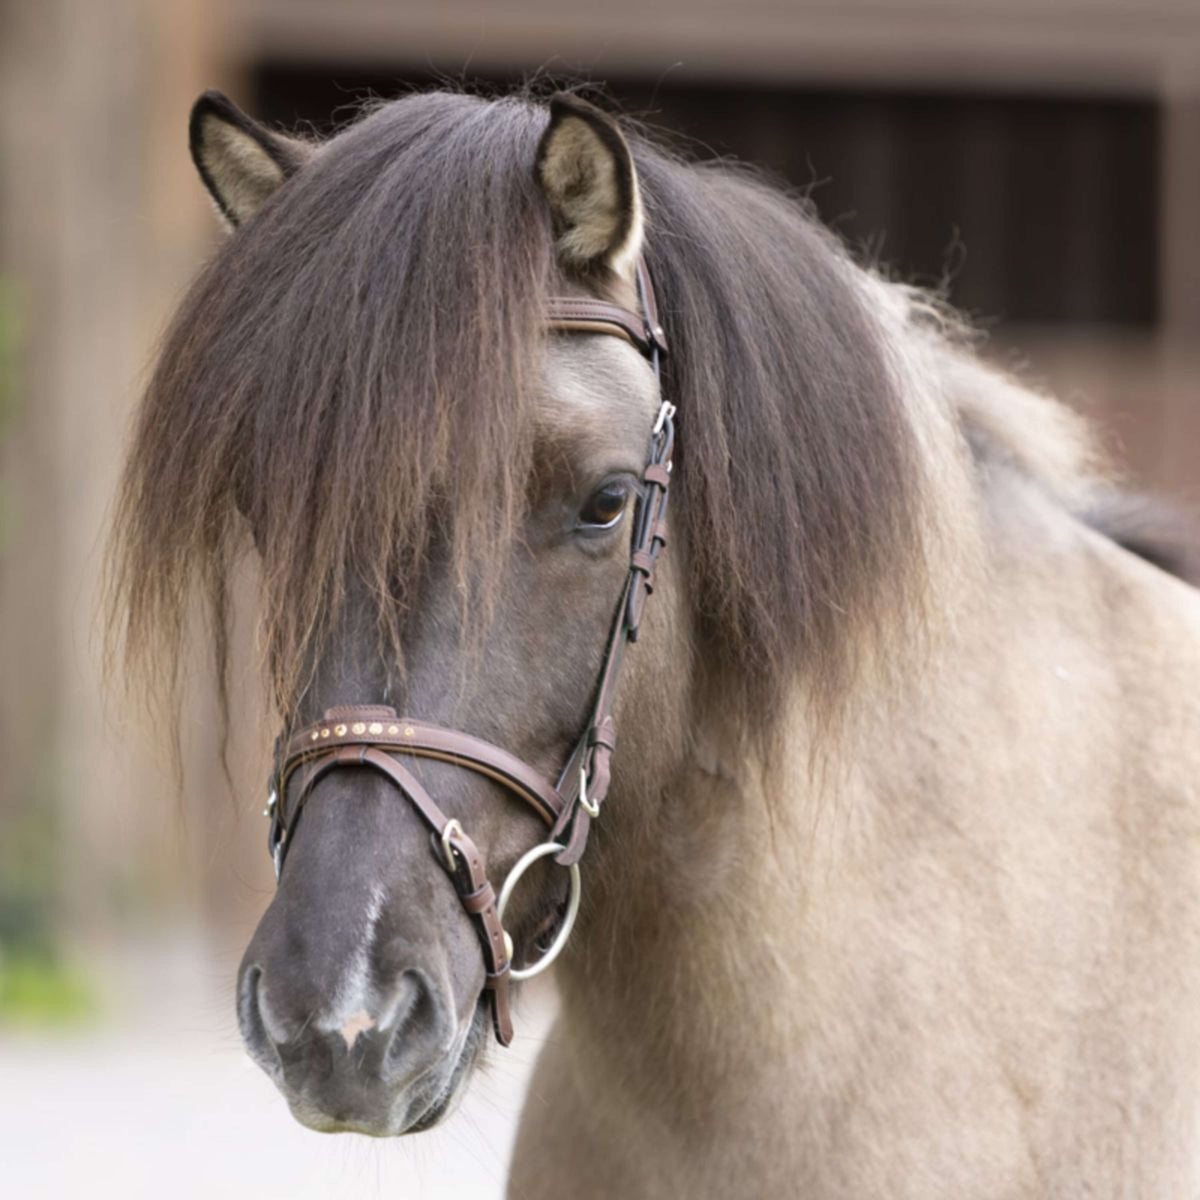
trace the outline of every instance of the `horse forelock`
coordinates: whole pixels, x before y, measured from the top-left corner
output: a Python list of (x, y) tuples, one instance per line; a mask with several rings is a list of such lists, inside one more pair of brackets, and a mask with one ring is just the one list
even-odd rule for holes
[(215, 604), (226, 585), (236, 543), (251, 531), (262, 561), (261, 632), (275, 700), (289, 711), (322, 637), (336, 625), (351, 575), (376, 599), (382, 639), (398, 648), (400, 620), (437, 540), (449, 545), (461, 593), (484, 599), (522, 510), (529, 455), (529, 378), (553, 256), (549, 219), (530, 169), (542, 125), (535, 109), (516, 103), (485, 104), (465, 96), (431, 93), (378, 109), (332, 142), (229, 241), (195, 283), (174, 319), (140, 410), (119, 504), (112, 558), (113, 613), (134, 663), (149, 671), (176, 660), (187, 596), (199, 582)]
[[(492, 102), (435, 92), (382, 105), (337, 138), (234, 236), (199, 278), (174, 318), (139, 414), (119, 503), (111, 554), (110, 619), (131, 663), (161, 680), (163, 664), (177, 663), (191, 590), (202, 585), (220, 625), (233, 562), (251, 530), (262, 560), (262, 637), (276, 701), (289, 712), (315, 648), (334, 627), (352, 574), (377, 601), (381, 642), (400, 660), (401, 627), (435, 543), (447, 545), (460, 595), (483, 614), (522, 516), (532, 465), (534, 392), (544, 299), (557, 285), (553, 229), (531, 171), (545, 110), (523, 98)], [(767, 731), (801, 672), (813, 693), (832, 701), (845, 688), (861, 649), (913, 591), (922, 567), (923, 458), (887, 341), (851, 262), (804, 206), (742, 171), (686, 164), (637, 135), (631, 138), (646, 206), (649, 260), (671, 349), (663, 386), (679, 410), (680, 445), (673, 529), (703, 660), (749, 728)]]

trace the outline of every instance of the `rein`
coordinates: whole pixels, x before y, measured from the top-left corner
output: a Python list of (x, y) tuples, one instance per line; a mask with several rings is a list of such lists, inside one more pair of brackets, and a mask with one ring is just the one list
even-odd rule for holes
[[(616, 606), (588, 723), (554, 783), (506, 750), (468, 734), (397, 715), (393, 708), (374, 704), (329, 708), (321, 720), (277, 741), (266, 812), (270, 820), (268, 843), (278, 880), (302, 808), (320, 779), (340, 767), (370, 767), (390, 780), (430, 828), (435, 856), (447, 873), (480, 938), (496, 1038), (504, 1047), (511, 1043), (510, 981), (528, 978), (546, 969), (562, 950), (572, 930), (581, 897), (580, 864), (592, 821), (598, 818), (609, 787), (616, 732), (612, 712), (625, 646), (637, 639), (645, 601), (653, 589), (657, 559), (666, 541), (665, 523), (674, 443), (673, 406), (662, 400), (651, 434), (633, 525), (628, 573)], [(407, 756), (445, 761), (490, 778), (532, 808), (549, 827), (548, 839), (527, 851), (514, 865), (497, 896), (487, 878), (485, 857), (456, 818), (447, 815), (399, 759)], [(503, 925), (504, 912), (519, 880), (533, 863), (549, 855), (569, 872), (570, 889), (564, 913), (552, 944), (536, 962), (522, 969), (512, 967), (513, 941)], [(556, 297), (547, 302), (547, 325), (552, 330), (616, 335), (633, 344), (651, 363), (658, 378), (666, 345), (648, 272), (639, 259), (636, 280), (641, 313), (599, 299)], [(288, 801), (289, 786), (295, 785), (295, 799)]]

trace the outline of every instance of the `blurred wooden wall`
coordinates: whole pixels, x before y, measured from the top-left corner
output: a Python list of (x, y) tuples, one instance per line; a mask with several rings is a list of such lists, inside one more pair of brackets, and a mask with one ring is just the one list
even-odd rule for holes
[[(929, 0), (801, 0), (784, 6), (769, 0), (668, 0), (653, 6), (627, 0), (587, 8), (543, 0), (497, 5), (478, 0), (92, 0), (0, 0), (0, 301), (17, 307), (22, 327), (16, 408), (0, 416), (0, 872), (7, 876), (45, 852), (65, 898), (69, 927), (100, 939), (131, 912), (203, 910), (223, 930), (243, 929), (261, 906), (270, 883), (255, 795), (245, 790), (233, 808), (218, 765), (211, 691), (198, 682), (187, 716), (189, 802), (178, 821), (173, 779), (152, 746), (163, 732), (137, 727), (101, 689), (95, 617), (102, 534), (132, 408), (160, 327), (218, 234), (186, 152), (186, 116), (195, 94), (216, 84), (245, 102), (250, 72), (263, 61), (436, 67), (448, 71), (549, 67), (662, 81), (681, 69), (694, 77), (818, 83), (848, 87), (984, 87), (1155, 96), (1164, 104), (1162, 323), (1150, 336), (1030, 329), (1009, 331), (1037, 374), (1112, 425), (1141, 477), (1181, 493), (1200, 493), (1200, 12), (1195, 0), (966, 0), (950, 6)], [(247, 715), (235, 732), (239, 780), (256, 784), (265, 735)]]

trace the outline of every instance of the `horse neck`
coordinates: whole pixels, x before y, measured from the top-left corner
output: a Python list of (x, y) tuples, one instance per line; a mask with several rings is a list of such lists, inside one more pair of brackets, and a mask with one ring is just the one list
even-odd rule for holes
[[(572, 1041), (572, 1060), (598, 1096), (668, 1118), (693, 1134), (699, 1129), (739, 1135), (738, 1122), (763, 1119), (758, 1105), (729, 1105), (730, 1081), (741, 1078), (763, 1094), (782, 1097), (795, 1088), (787, 1048), (801, 1044), (813, 1012), (805, 1003), (808, 966), (804, 957), (847, 848), (848, 826), (835, 816), (837, 785), (810, 761), (800, 738), (794, 738), (773, 770), (723, 757), (710, 744), (683, 766), (646, 816), (647, 796), (617, 791), (610, 797), (611, 835), (599, 837), (587, 869), (591, 901), (569, 958), (560, 969), (561, 1029)], [(642, 812), (635, 828), (619, 819), (640, 805)]]
[[(927, 610), (917, 620), (896, 622), (904, 652), (866, 666), (846, 700), (842, 730), (826, 729), (800, 676), (788, 715), (783, 718), (784, 744), (770, 767), (738, 750), (737, 714), (709, 710), (704, 725), (689, 732), (690, 753), (664, 788), (650, 788), (635, 762), (618, 775), (587, 863), (590, 897), (573, 952), (560, 970), (564, 1026), (594, 1071), (669, 1097), (672, 1106), (718, 1104), (732, 1078), (786, 1059), (780, 1047), (798, 1044), (812, 1032), (812, 950), (823, 936), (824, 915), (843, 903), (846, 880), (858, 873), (860, 855), (880, 851), (874, 828), (872, 785), (858, 772), (856, 746), (880, 728), (882, 710), (903, 700), (893, 677), (916, 678), (909, 655), (945, 658), (945, 631), (979, 599), (981, 582), (977, 482), (952, 409), (922, 338), (908, 338), (896, 317), (896, 361), (927, 462)], [(625, 742), (621, 752), (636, 760), (640, 749)], [(782, 1077), (771, 1086), (787, 1089), (793, 1083)]]

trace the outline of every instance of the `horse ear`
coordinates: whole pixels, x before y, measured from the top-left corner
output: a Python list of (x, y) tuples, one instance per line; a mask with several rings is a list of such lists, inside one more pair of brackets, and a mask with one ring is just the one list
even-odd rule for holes
[(564, 267), (577, 272), (606, 267), (622, 277), (631, 278), (642, 247), (644, 221), (638, 183), (630, 149), (614, 121), (593, 105), (573, 95), (561, 93), (550, 99), (550, 121), (541, 139), (536, 158), (535, 175), (552, 208), (558, 239), (558, 254)]
[(195, 165), (222, 218), (230, 228), (237, 227), (253, 216), (282, 183), (309, 161), (316, 152), (316, 146), (272, 132), (248, 116), (219, 91), (207, 91), (199, 98), (192, 108), (189, 125), (189, 146)]

